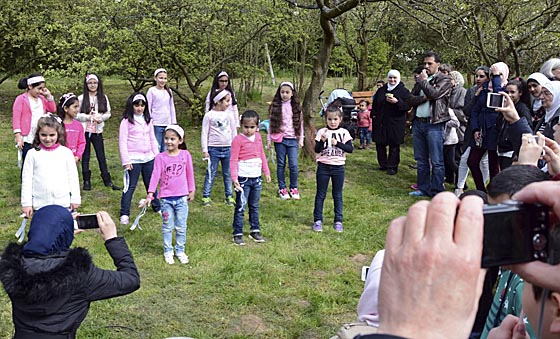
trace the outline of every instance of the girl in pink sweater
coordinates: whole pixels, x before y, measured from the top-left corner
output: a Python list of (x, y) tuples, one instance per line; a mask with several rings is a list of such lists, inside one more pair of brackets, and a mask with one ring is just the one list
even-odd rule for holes
[(66, 132), (66, 146), (72, 151), (76, 164), (81, 159), (85, 148), (86, 142), (83, 126), (76, 118), (79, 111), (79, 101), (77, 97), (74, 93), (67, 93), (60, 98), (58, 108), (58, 116), (62, 119)]
[[(276, 153), (278, 186), (280, 198), (284, 200), (290, 199), (299, 200), (300, 196), (298, 188), (298, 148), (303, 147), (304, 136), (303, 121), (303, 117), (298, 95), (292, 82), (282, 82), (278, 88), (269, 108), (269, 113), (270, 121), (267, 146), (268, 144), (269, 149), (273, 141)], [(286, 156), (288, 161), (290, 184), (288, 191), (285, 179)]]
[[(123, 167), (129, 176), (129, 186), (127, 191), (122, 193), (120, 213), (120, 224), (129, 224), (130, 207), (131, 202), (140, 174), (142, 174), (143, 181), (146, 188), (148, 187), (151, 179), (154, 166), (154, 159), (159, 152), (158, 144), (155, 137), (152, 121), (147, 106), (147, 99), (143, 93), (135, 92), (128, 98), (127, 103), (120, 126), (119, 133), (119, 147)], [(153, 201), (152, 208), (155, 212), (160, 211), (160, 204), (157, 199)]]
[(45, 78), (39, 73), (35, 73), (19, 80), (18, 85), (19, 89), (25, 90), (25, 92), (16, 98), (13, 105), (13, 119), (12, 123), (15, 142), (18, 147), (22, 152), (22, 161), (24, 162), (27, 153), (33, 146), (34, 139), (38, 121), (47, 112), (56, 113), (56, 104), (52, 95), (49, 90), (45, 87)]
[(167, 84), (168, 81), (167, 72), (164, 68), (155, 69), (154, 76), (154, 86), (148, 89), (146, 96), (148, 101), (148, 108), (153, 121), (155, 135), (159, 145), (159, 151), (162, 152), (165, 150), (164, 137), (164, 132), (167, 125), (177, 123), (175, 107), (172, 91)]
[(187, 264), (189, 259), (185, 252), (188, 209), (188, 202), (194, 200), (195, 188), (194, 173), (191, 154), (187, 151), (184, 141), (184, 131), (179, 125), (168, 125), (165, 130), (164, 139), (167, 151), (156, 155), (154, 170), (150, 181), (147, 198), (148, 204), (153, 200), (153, 196), (159, 183), (160, 189), (159, 195), (162, 211), (162, 233), (165, 261), (169, 264), (174, 264), (174, 259), (172, 243), (173, 229), (176, 233), (176, 239), (175, 254), (182, 264)]
[(244, 245), (243, 238), (243, 232), (244, 214), (245, 206), (249, 205), (249, 214), (250, 232), (249, 237), (256, 242), (265, 242), (260, 230), (259, 213), (259, 204), (262, 187), (262, 181), (261, 174), (264, 172), (267, 184), (271, 181), (270, 173), (261, 137), (258, 131), (259, 117), (255, 111), (249, 110), (241, 115), (240, 124), (242, 134), (238, 134), (233, 140), (232, 145), (230, 163), (230, 171), (236, 193), (236, 204), (234, 213), (233, 228), (233, 240), (236, 245)]

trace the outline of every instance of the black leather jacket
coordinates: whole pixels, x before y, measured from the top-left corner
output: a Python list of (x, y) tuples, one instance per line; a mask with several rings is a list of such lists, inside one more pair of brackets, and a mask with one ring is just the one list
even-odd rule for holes
[[(411, 93), (412, 95), (408, 102), (410, 106), (414, 107), (413, 113), (416, 118), (416, 107), (421, 104), (429, 100), (430, 101), (431, 117), (431, 123), (436, 124), (448, 121), (450, 117), (448, 109), (449, 107), (449, 100), (452, 87), (451, 78), (438, 71), (431, 80), (423, 80), (416, 83)], [(421, 89), (424, 93), (424, 96), (419, 96)]]

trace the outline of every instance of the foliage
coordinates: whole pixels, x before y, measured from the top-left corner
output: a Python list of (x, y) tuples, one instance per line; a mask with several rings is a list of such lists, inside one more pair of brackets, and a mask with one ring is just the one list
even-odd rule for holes
[[(407, 207), (417, 200), (406, 195), (416, 173), (406, 166), (413, 161), (411, 141), (401, 151), (402, 165), (397, 176), (388, 177), (383, 171), (373, 171), (373, 151), (357, 151), (348, 155), (344, 193), (344, 234), (335, 233), (331, 228), (334, 215), (330, 195), (325, 202), (325, 230), (321, 235), (311, 231), (316, 164), (302, 159), (299, 174), (302, 201), (280, 201), (278, 197), (275, 167), (270, 161), (273, 183), (263, 185), (260, 218), (267, 243), (257, 244), (248, 239), (246, 247), (236, 247), (231, 242), (233, 210), (223, 203), (223, 184), (217, 179), (212, 195), (215, 202), (212, 207), (203, 208), (200, 199), (206, 164), (201, 160), (199, 129), (186, 127), (186, 141), (194, 160), (197, 192), (194, 202), (189, 205), (187, 250), (191, 263), (185, 266), (163, 264), (160, 216), (150, 211), (140, 220), (142, 230), (129, 231), (126, 226), (119, 226), (119, 234), (126, 238), (140, 271), (141, 289), (128, 296), (94, 302), (85, 321), (78, 331), (78, 338), (161, 338), (177, 336), (188, 336), (196, 338), (327, 338), (333, 335), (342, 323), (355, 321), (357, 303), (363, 288), (360, 278), (361, 265), (368, 265), (376, 251), (383, 247), (386, 229), (391, 219), (406, 212)], [(19, 189), (20, 185), (17, 158), (12, 139), (10, 107), (18, 92), (12, 80), (0, 85), (0, 132), (6, 137), (0, 138), (0, 147), (7, 151), (0, 153), (0, 249), (15, 239), (14, 234), (20, 223)], [(87, 213), (105, 209), (117, 221), (121, 194), (104, 187), (101, 178), (95, 174), (92, 178), (93, 191), (83, 193), (81, 212)], [(116, 113), (106, 124), (104, 135), (109, 168), (117, 182), (121, 168), (118, 153), (118, 120)], [(98, 234), (89, 230), (76, 238), (75, 245), (88, 248), (96, 264), (107, 269), (115, 268)], [(122, 111), (130, 89), (125, 81), (106, 77), (105, 86), (115, 112)], [(11, 302), (0, 287), (0, 338), (12, 338)], [(263, 113), (276, 88), (271, 85), (263, 87), (263, 100), (252, 104), (251, 108)], [(140, 182), (132, 200), (137, 201), (146, 195)], [(90, 164), (94, 173), (100, 173), (93, 158)], [(59, 79), (51, 79), (48, 83), (58, 87)], [(327, 79), (326, 86), (332, 87), (334, 79)], [(133, 208), (132, 218), (140, 211)], [(186, 123), (180, 116), (180, 124)]]

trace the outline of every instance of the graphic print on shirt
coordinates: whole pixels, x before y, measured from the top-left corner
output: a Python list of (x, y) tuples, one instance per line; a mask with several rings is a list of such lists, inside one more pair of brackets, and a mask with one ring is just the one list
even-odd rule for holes
[(185, 163), (186, 163), (185, 159), (181, 156), (181, 159), (177, 162), (171, 163), (166, 166), (164, 170), (165, 175), (163, 176), (162, 181), (162, 186), (167, 186), (172, 179), (179, 176), (184, 175), (185, 169)]
[(338, 142), (343, 143), (343, 133), (328, 132), (330, 133), (330, 134), (327, 139), (326, 144), (327, 142), (327, 147), (321, 151), (320, 156), (324, 156), (326, 157), (333, 156), (337, 156), (341, 157), (344, 156), (345, 152), (341, 149), (335, 146), (332, 146), (331, 141), (331, 139), (336, 139)]
[(225, 131), (230, 129), (230, 125), (228, 116), (226, 114), (226, 116), (218, 118), (212, 119), (211, 123), (213, 126), (214, 127), (222, 131)]

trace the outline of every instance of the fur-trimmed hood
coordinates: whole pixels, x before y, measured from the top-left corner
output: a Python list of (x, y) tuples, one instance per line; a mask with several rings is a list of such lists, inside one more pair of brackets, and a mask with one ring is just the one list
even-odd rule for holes
[(11, 243), (6, 248), (0, 260), (0, 279), (15, 308), (24, 308), (27, 313), (34, 313), (44, 315), (53, 313), (60, 309), (76, 289), (81, 288), (87, 281), (87, 277), (92, 265), (92, 259), (86, 249), (76, 248), (62, 254), (46, 256), (27, 256), (23, 254), (23, 247), (15, 243)]

